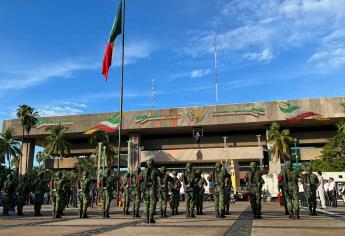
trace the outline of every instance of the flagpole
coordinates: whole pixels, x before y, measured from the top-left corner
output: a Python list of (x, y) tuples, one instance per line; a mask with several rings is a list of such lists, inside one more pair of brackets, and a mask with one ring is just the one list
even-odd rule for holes
[[(122, 0), (122, 57), (121, 76), (121, 81), (120, 90), (121, 88), (120, 97), (120, 120), (118, 132), (118, 154), (117, 173), (119, 179), (120, 177), (120, 163), (121, 143), (121, 133), (122, 129), (123, 113), (123, 95), (124, 75), (124, 59), (125, 39), (125, 0)], [(119, 181), (117, 181), (117, 207), (119, 203), (119, 190), (120, 184), (119, 186)]]

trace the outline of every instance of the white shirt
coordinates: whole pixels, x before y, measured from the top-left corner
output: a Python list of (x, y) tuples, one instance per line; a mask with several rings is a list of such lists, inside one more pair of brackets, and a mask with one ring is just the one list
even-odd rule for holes
[(329, 189), (329, 183), (327, 181), (325, 184), (324, 182), (324, 187), (325, 191), (328, 191)]
[(304, 188), (303, 184), (299, 182), (298, 184), (299, 190), (299, 192), (304, 192)]
[(324, 184), (324, 177), (323, 179), (322, 175), (317, 175), (319, 182), (318, 191), (323, 191), (324, 192), (325, 191)]
[(329, 191), (334, 191), (335, 189), (335, 182), (333, 181), (329, 183)]

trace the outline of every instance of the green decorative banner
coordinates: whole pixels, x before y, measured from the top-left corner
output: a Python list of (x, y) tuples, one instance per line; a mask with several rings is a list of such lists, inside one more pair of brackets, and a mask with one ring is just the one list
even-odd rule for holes
[(223, 111), (217, 112), (213, 112), (212, 115), (214, 117), (231, 116), (252, 116), (257, 118), (261, 116), (265, 116), (265, 109), (263, 108), (250, 108), (252, 109), (236, 110)]
[(53, 126), (57, 126), (61, 125), (65, 127), (67, 127), (72, 125), (75, 123), (72, 121), (68, 120), (55, 122), (51, 121), (38, 120), (38, 121), (35, 126), (32, 127), (37, 129), (46, 128)]
[(144, 124), (148, 122), (157, 121), (175, 120), (181, 119), (179, 118), (182, 116), (178, 115), (174, 116), (169, 116), (151, 115), (139, 115), (138, 117), (137, 115), (135, 122), (137, 123)]

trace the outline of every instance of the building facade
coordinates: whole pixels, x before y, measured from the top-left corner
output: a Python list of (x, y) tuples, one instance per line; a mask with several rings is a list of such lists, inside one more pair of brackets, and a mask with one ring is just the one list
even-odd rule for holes
[[(344, 106), (345, 97), (334, 97), (332, 98), (324, 98), (250, 103), (210, 106), (124, 112), (123, 118), (122, 143), (121, 154), (123, 154), (122, 167), (126, 167), (128, 161), (130, 169), (134, 169), (150, 158), (154, 159), (158, 165), (165, 165), (171, 169), (182, 169), (187, 162), (195, 163), (196, 167), (201, 169), (205, 172), (210, 172), (217, 161), (222, 161), (227, 164), (233, 175), (233, 181), (238, 186), (251, 161), (256, 161), (273, 173), (279, 171), (281, 165), (270, 154), (266, 133), (272, 122), (279, 122), (282, 128), (288, 128), (295, 140), (292, 144), (292, 154), (300, 161), (308, 161), (319, 157), (322, 147), (336, 132), (335, 124), (345, 118)], [(36, 126), (31, 130), (29, 141), (25, 142), (23, 149), (22, 173), (26, 172), (26, 163), (29, 163), (28, 170), (32, 168), (35, 146), (41, 146), (48, 134), (46, 127), (60, 125), (68, 127), (67, 137), (71, 145), (71, 156), (60, 161), (59, 166), (63, 169), (75, 168), (80, 158), (92, 158), (96, 146), (89, 143), (90, 136), (98, 130), (105, 130), (116, 137), (120, 119), (118, 113), (102, 113), (96, 114), (49, 117), (42, 117)], [(22, 128), (19, 120), (4, 120), (3, 130), (10, 127), (14, 129), (17, 139), (21, 139)], [(47, 162), (47, 168), (57, 168), (57, 160), (51, 160)], [(117, 162), (113, 156), (113, 164), (114, 168)]]

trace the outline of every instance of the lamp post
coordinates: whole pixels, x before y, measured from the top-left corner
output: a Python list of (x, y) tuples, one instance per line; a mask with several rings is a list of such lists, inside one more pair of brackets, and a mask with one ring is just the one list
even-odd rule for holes
[(228, 168), (228, 163), (227, 148), (227, 142), (228, 136), (223, 136), (222, 139), (223, 137), (224, 145), (224, 157), (226, 157), (225, 160), (225, 168)]
[(298, 169), (299, 166), (298, 160), (297, 145), (297, 140), (298, 142), (297, 138), (294, 138), (293, 142), (294, 140), (294, 153), (296, 161), (296, 165)]

